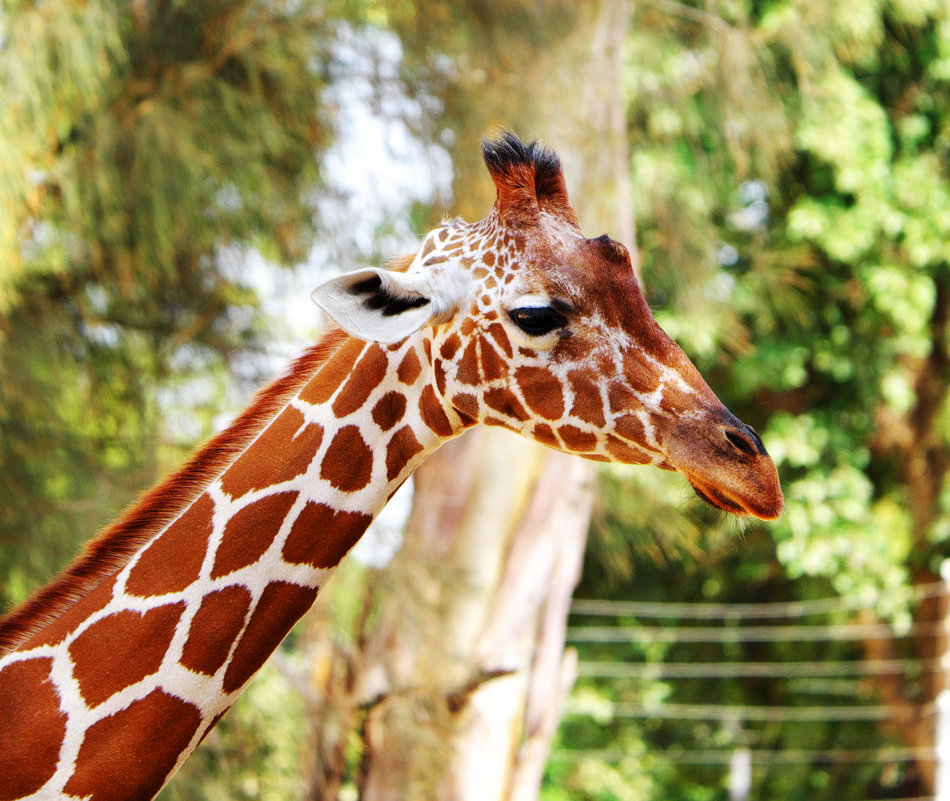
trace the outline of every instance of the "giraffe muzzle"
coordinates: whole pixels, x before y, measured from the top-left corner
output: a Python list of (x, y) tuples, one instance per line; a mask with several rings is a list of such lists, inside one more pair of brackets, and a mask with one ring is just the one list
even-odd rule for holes
[(709, 412), (698, 418), (682, 420), (672, 430), (667, 441), (667, 458), (675, 469), (683, 475), (701, 498), (714, 507), (733, 514), (754, 516), (766, 520), (777, 519), (784, 507), (784, 499), (776, 467), (756, 432), (724, 409)]

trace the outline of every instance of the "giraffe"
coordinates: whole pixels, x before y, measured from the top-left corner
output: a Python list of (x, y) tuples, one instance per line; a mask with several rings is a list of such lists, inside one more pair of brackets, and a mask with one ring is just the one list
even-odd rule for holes
[(652, 465), (681, 473), (706, 502), (728, 512), (771, 520), (780, 514), (784, 501), (776, 470), (758, 435), (728, 412), (685, 355), (656, 324), (643, 297), (626, 248), (608, 237), (585, 238), (570, 204), (556, 153), (506, 133), (483, 143), (483, 156), (498, 195), (489, 215), (480, 222), (447, 221), (428, 233), (415, 256), (390, 269), (362, 269), (326, 280), (311, 296), (336, 324), (279, 379), (260, 393), (244, 413), (105, 531), (58, 577), (0, 623), (0, 799), (148, 799), (155, 795), (238, 697), (390, 497), (429, 453), (478, 423), (503, 426), (546, 445), (593, 460)]

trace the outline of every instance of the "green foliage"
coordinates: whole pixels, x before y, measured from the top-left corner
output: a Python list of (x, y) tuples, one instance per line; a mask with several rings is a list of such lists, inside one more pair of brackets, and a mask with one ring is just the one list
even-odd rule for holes
[[(569, 798), (583, 801), (618, 798), (708, 799), (718, 801), (728, 797), (729, 756), (743, 746), (767, 757), (753, 762), (751, 798), (858, 799), (908, 794), (906, 765), (885, 770), (878, 760), (857, 756), (895, 744), (894, 738), (863, 721), (766, 722), (725, 715), (721, 719), (697, 720), (626, 714), (625, 705), (663, 710), (663, 704), (683, 704), (695, 708), (712, 704), (751, 709), (873, 705), (872, 685), (851, 679), (782, 678), (717, 676), (712, 671), (721, 663), (744, 662), (794, 668), (794, 663), (861, 660), (860, 643), (845, 641), (744, 642), (740, 635), (733, 641), (701, 642), (637, 639), (624, 642), (573, 642), (582, 665), (619, 668), (651, 666), (658, 676), (669, 662), (694, 667), (710, 666), (709, 675), (656, 678), (649, 676), (580, 679), (572, 694), (547, 771), (543, 797), (547, 801)], [(773, 541), (765, 531), (750, 529), (737, 548), (725, 545), (682, 558), (669, 551), (662, 563), (646, 550), (632, 551), (634, 580), (606, 588), (598, 563), (587, 563), (577, 597), (641, 601), (667, 610), (669, 601), (731, 605), (805, 601), (833, 594), (825, 580), (789, 577), (780, 569)], [(724, 614), (699, 621), (677, 620), (669, 611), (664, 617), (621, 615), (611, 618), (581, 613), (572, 615), (571, 626), (624, 627), (709, 626), (724, 634), (738, 624), (762, 626), (816, 623), (845, 625), (851, 616), (844, 602), (837, 609), (809, 619), (741, 621)], [(824, 762), (819, 755), (852, 750), (856, 758)], [(785, 753), (793, 752), (796, 758), (783, 762)]]
[[(916, 449), (933, 440), (947, 453), (946, 389), (931, 386), (921, 398), (921, 378), (945, 358), (947, 342), (938, 324), (947, 272), (950, 187), (945, 167), (948, 146), (947, 9), (942, 5), (905, 7), (868, 1), (845, 4), (711, 3), (702, 8), (646, 3), (629, 42), (632, 156), (646, 284), (660, 321), (696, 359), (730, 407), (761, 429), (784, 477), (789, 511), (772, 530), (783, 543), (778, 553), (794, 574), (826, 574), (843, 591), (862, 593), (886, 586), (895, 600), (887, 615), (903, 608), (913, 548), (926, 545), (930, 528), (945, 529), (935, 490), (914, 485), (905, 466)], [(907, 504), (923, 502), (928, 511), (910, 515)], [(945, 467), (934, 480), (943, 487)]]
[[(144, 294), (185, 278), (199, 261), (230, 241), (259, 244), (281, 260), (301, 259), (312, 228), (312, 212), (302, 197), (316, 177), (316, 150), (327, 143), (328, 125), (319, 112), (321, 42), (327, 35), (317, 13), (292, 4), (222, 1), (197, 4), (169, 3), (146, 7), (128, 3), (14, 5), (3, 15), (7, 40), (0, 66), (10, 107), (18, 111), (5, 121), (4, 206), (14, 210), (15, 237), (4, 239), (3, 263), (31, 270), (87, 271), (97, 278), (116, 283), (123, 300), (141, 303)], [(5, 292), (10, 293), (10, 274), (3, 275)]]
[[(912, 584), (931, 580), (946, 550), (950, 454), (947, 318), (950, 313), (950, 70), (950, 10), (945, 3), (888, 3), (864, 0), (842, 3), (722, 1), (697, 4), (638, 3), (628, 43), (628, 119), (638, 228), (647, 294), (662, 325), (683, 345), (730, 408), (758, 428), (782, 475), (788, 510), (769, 530), (776, 548), (761, 548), (763, 529), (755, 524), (741, 533), (697, 507), (682, 510), (682, 488), (653, 476), (605, 474), (604, 503), (593, 530), (587, 573), (591, 596), (644, 597), (675, 585), (677, 601), (697, 592), (684, 575), (715, 575), (716, 598), (749, 601), (752, 588), (741, 572), (768, 575), (770, 601), (833, 588), (857, 608), (870, 608), (903, 632), (928, 609), (911, 604)], [(867, 771), (846, 787), (839, 768), (818, 765), (758, 775), (755, 796), (835, 798), (927, 794), (927, 788), (888, 786)], [(562, 747), (608, 748), (611, 738), (627, 738), (636, 754), (719, 736), (687, 725), (673, 733), (606, 717), (602, 737), (570, 720), (561, 734)], [(722, 771), (650, 768), (636, 759), (584, 770), (607, 777), (626, 763), (628, 782), (651, 782), (647, 797), (690, 798), (723, 797)], [(635, 688), (586, 680), (577, 692), (596, 694), (607, 707), (626, 692), (645, 696), (661, 687), (648, 681)], [(677, 688), (675, 701), (703, 692), (761, 705), (755, 688), (736, 682), (703, 689)], [(833, 746), (832, 734), (818, 726), (799, 728), (793, 744), (807, 749)], [(880, 742), (874, 727), (852, 724), (834, 729), (841, 742)], [(580, 783), (581, 767), (554, 762), (549, 773), (551, 784)], [(575, 798), (606, 797), (591, 779)], [(909, 678), (900, 691), (906, 698), (928, 690)], [(781, 700), (795, 704), (801, 687)]]

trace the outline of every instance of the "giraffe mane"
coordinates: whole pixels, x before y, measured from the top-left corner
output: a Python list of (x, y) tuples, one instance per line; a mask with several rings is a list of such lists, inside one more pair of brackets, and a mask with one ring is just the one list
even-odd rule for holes
[(236, 457), (250, 444), (266, 423), (272, 419), (315, 373), (347, 336), (342, 330), (332, 329), (295, 361), (287, 373), (261, 390), (247, 409), (225, 430), (208, 441), (179, 469), (148, 491), (116, 521), (107, 527), (86, 546), (85, 550), (52, 581), (0, 620), (0, 657), (11, 652), (58, 617), (69, 606), (92, 591), (103, 581), (120, 570), (134, 554), (177, 518)]

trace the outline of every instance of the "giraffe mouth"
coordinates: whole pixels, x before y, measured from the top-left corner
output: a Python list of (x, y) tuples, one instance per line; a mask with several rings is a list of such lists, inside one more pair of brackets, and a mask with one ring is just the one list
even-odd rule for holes
[(784, 507), (784, 501), (780, 489), (776, 492), (762, 491), (763, 487), (755, 487), (746, 492), (729, 491), (697, 480), (681, 469), (679, 472), (684, 475), (696, 494), (709, 505), (725, 512), (739, 516), (750, 515), (763, 520), (772, 520), (779, 517)]
[(729, 513), (742, 516), (751, 513), (747, 509), (738, 503), (727, 497), (722, 493), (714, 489), (708, 488), (704, 490), (700, 488), (690, 480), (690, 484), (696, 494), (709, 505)]
[(671, 431), (667, 443), (667, 460), (690, 484), (698, 496), (713, 507), (738, 516), (750, 515), (765, 520), (773, 520), (780, 515), (784, 507), (784, 500), (777, 470), (754, 431), (744, 425), (723, 408), (704, 418), (683, 420)]

